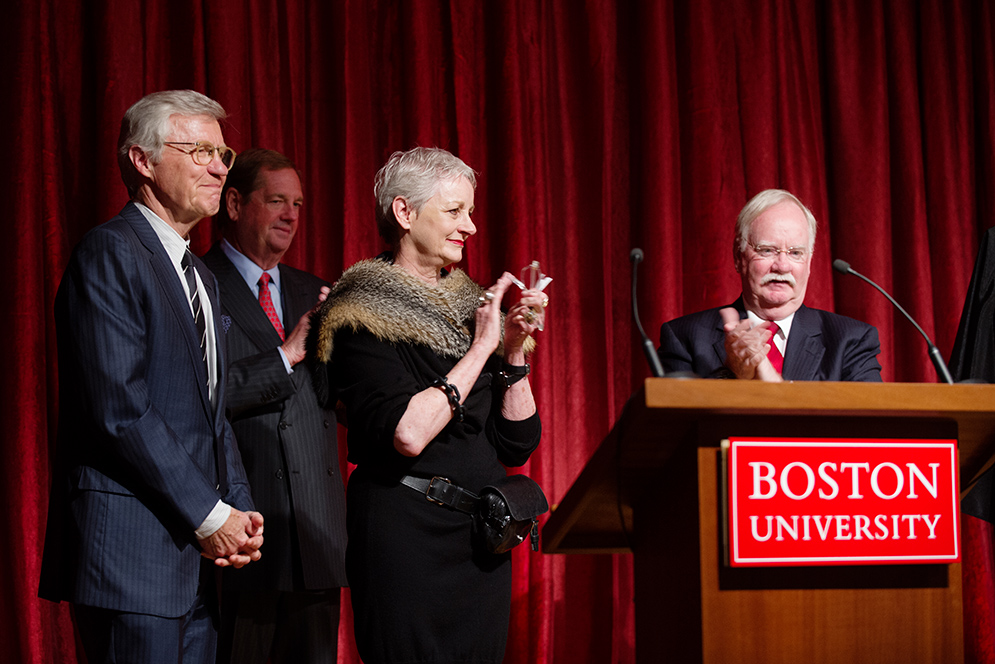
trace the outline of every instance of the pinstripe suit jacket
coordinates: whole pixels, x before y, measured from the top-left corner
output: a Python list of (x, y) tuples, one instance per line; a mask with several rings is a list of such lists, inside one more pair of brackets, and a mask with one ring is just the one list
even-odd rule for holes
[[(289, 591), (327, 589), (346, 585), (344, 559), (346, 541), (344, 491), (338, 460), (335, 413), (319, 407), (306, 363), (299, 363), (289, 375), (277, 349), (282, 342), (237, 268), (217, 244), (202, 258), (218, 278), (223, 312), (232, 319), (227, 338), (231, 363), (227, 392), (228, 406), (256, 505), (266, 518), (265, 551), (261, 560), (225, 576), (225, 587)], [(285, 329), (289, 334), (299, 319), (317, 303), (320, 287), (328, 284), (317, 277), (285, 265), (279, 265)]]
[(90, 231), (75, 248), (59, 288), (55, 308), (59, 355), (60, 405), (59, 432), (40, 592), (43, 597), (121, 611), (172, 617), (183, 615), (195, 601), (202, 558), (194, 533), (219, 499), (215, 446), (224, 446), (229, 490), (223, 500), (243, 511), (253, 506), (231, 427), (224, 418), (225, 347), (215, 280), (201, 261), (194, 259), (214, 311), (219, 367), (218, 406), (212, 407), (207, 390), (207, 376), (194, 323), (180, 279), (157, 235), (139, 210), (130, 202), (116, 218)]
[[(880, 349), (877, 330), (872, 326), (854, 319), (802, 305), (795, 313), (785, 353), (782, 375), (785, 380), (826, 381), (880, 381), (881, 368), (877, 359)], [(658, 353), (666, 373), (691, 371), (703, 378), (731, 378), (736, 377), (726, 368), (725, 335), (718, 307), (678, 318), (662, 325)], [(742, 319), (747, 316), (741, 297), (730, 306), (738, 310)]]

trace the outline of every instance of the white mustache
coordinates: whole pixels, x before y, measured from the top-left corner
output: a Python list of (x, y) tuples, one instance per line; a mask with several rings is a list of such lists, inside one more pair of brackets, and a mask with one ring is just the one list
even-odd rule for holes
[(793, 275), (789, 273), (782, 274), (774, 273), (770, 273), (762, 277), (760, 284), (762, 286), (775, 281), (786, 283), (792, 287), (796, 287), (796, 281)]

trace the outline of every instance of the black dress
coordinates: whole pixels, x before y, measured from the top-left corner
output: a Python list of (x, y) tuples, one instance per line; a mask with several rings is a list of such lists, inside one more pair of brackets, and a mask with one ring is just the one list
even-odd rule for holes
[[(347, 493), (348, 544), (346, 562), (354, 614), (357, 646), (364, 662), (500, 663), (503, 658), (510, 614), (511, 554), (495, 555), (472, 548), (470, 515), (429, 502), (423, 494), (398, 482), (401, 476), (443, 477), (474, 492), (507, 474), (504, 467), (523, 465), (538, 444), (541, 428), (537, 414), (521, 422), (505, 420), (499, 412), (503, 390), (491, 384), (501, 359), (493, 355), (466, 399), (463, 423), (453, 419), (418, 457), (404, 457), (393, 447), (394, 431), (412, 396), (449, 371), (459, 361), (422, 342), (389, 340), (367, 329), (362, 316), (335, 332), (329, 375), (335, 394), (347, 407), (349, 461), (357, 465), (349, 481)], [(418, 316), (400, 322), (403, 327), (419, 326)], [(335, 291), (327, 311), (334, 312)]]

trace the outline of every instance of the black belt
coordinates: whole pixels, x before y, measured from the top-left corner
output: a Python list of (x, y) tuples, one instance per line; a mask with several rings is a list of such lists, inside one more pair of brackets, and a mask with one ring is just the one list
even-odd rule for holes
[(428, 501), (470, 514), (475, 514), (479, 496), (451, 482), (445, 478), (437, 476), (430, 479), (405, 475), (401, 477), (400, 482), (405, 485), (423, 493)]

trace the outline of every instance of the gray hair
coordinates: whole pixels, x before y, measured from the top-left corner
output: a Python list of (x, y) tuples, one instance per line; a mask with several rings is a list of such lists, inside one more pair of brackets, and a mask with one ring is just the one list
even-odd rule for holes
[(375, 176), (374, 191), (376, 202), (376, 219), (379, 234), (390, 247), (394, 248), (399, 238), (399, 226), (393, 211), (393, 200), (401, 196), (417, 213), (437, 193), (440, 183), (458, 180), (461, 176), (466, 178), (474, 189), (476, 188), (476, 173), (460, 159), (444, 149), (417, 147), (405, 152), (395, 151)]
[(807, 248), (810, 254), (814, 249), (817, 227), (817, 221), (809, 209), (795, 196), (787, 191), (779, 189), (767, 189), (757, 194), (747, 202), (740, 212), (737, 218), (734, 242), (734, 255), (738, 256), (745, 252), (749, 239), (749, 235), (754, 221), (765, 211), (782, 202), (792, 202), (803, 212), (808, 223), (809, 237), (809, 244)]
[(169, 121), (172, 115), (191, 116), (206, 115), (220, 122), (228, 115), (219, 103), (200, 93), (192, 90), (170, 90), (152, 93), (135, 102), (126, 112), (122, 119), (118, 143), (118, 161), (121, 175), (130, 195), (134, 196), (142, 182), (129, 157), (130, 147), (137, 146), (150, 156), (153, 163), (161, 162), (165, 142), (172, 127)]

